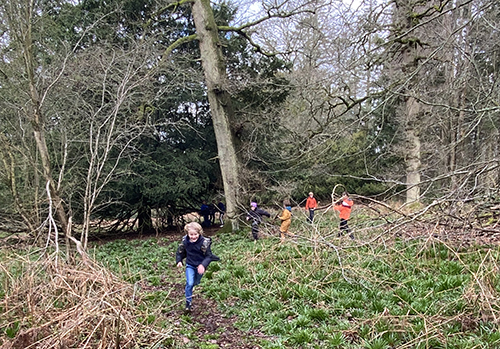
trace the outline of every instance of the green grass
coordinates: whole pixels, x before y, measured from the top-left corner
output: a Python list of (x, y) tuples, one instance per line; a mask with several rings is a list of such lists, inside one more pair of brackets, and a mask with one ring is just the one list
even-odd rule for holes
[[(354, 348), (381, 349), (393, 347), (418, 348), (497, 348), (500, 344), (499, 327), (493, 320), (499, 316), (498, 293), (500, 289), (497, 271), (500, 254), (499, 248), (473, 248), (459, 251), (436, 241), (431, 243), (418, 239), (366, 245), (334, 238), (328, 242), (344, 248), (335, 250), (322, 243), (314, 244), (304, 239), (279, 245), (277, 238), (263, 239), (254, 244), (245, 233), (236, 234), (228, 233), (214, 237), (213, 249), (221, 258), (220, 262), (211, 264), (198, 292), (217, 301), (221, 312), (237, 316), (236, 326), (245, 331), (256, 328), (273, 338), (261, 344), (263, 348)], [(183, 283), (183, 276), (175, 272), (174, 259), (177, 243), (168, 243), (164, 240), (151, 239), (146, 241), (115, 241), (95, 248), (94, 253), (96, 258), (129, 281), (148, 280), (152, 285), (161, 286), (163, 279)], [(152, 308), (180, 306), (176, 299), (165, 303), (167, 291), (154, 291), (146, 297), (143, 306)], [(154, 321), (145, 317), (144, 321)]]

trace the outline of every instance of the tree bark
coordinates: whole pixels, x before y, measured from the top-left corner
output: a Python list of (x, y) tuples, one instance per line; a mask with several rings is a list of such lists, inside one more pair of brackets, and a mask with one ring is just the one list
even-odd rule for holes
[(404, 116), (403, 120), (404, 126), (405, 147), (404, 151), (406, 174), (406, 183), (407, 187), (406, 196), (406, 203), (419, 202), (420, 198), (421, 166), (421, 142), (420, 135), (422, 127), (419, 118), (422, 113), (422, 107), (417, 97), (419, 93), (418, 88), (420, 76), (418, 71), (419, 65), (417, 58), (419, 54), (419, 38), (413, 36), (418, 34), (417, 31), (411, 31), (416, 22), (412, 16), (417, 10), (417, 5), (408, 0), (401, 0), (394, 3), (395, 9), (394, 28), (396, 29), (395, 33), (399, 36), (403, 33), (412, 33), (411, 35), (403, 34), (403, 38), (399, 40), (401, 44), (400, 50), (401, 54), (401, 64), (402, 76), (407, 76), (403, 90), (405, 95)]
[(229, 121), (233, 114), (231, 98), (227, 89), (227, 80), (226, 67), (220, 46), (217, 26), (209, 0), (194, 0), (192, 12), (200, 47), (202, 64), (206, 81), (208, 99), (217, 143), (219, 161), (222, 175), (227, 211), (227, 216), (231, 221), (233, 231), (238, 230), (239, 226), (236, 217), (239, 187), (238, 170), (238, 162), (232, 133)]
[(138, 229), (140, 233), (145, 233), (150, 231), (153, 229), (152, 212), (151, 207), (147, 206), (149, 205), (141, 205), (138, 212)]
[(421, 144), (419, 135), (416, 129), (417, 119), (420, 108), (418, 101), (413, 97), (408, 97), (406, 104), (406, 113), (407, 121), (405, 131), (407, 149), (406, 160), (407, 184), (408, 188), (406, 194), (406, 203), (418, 202), (420, 198), (420, 189), (419, 185), (421, 180), (420, 176), (421, 160)]
[(66, 212), (63, 205), (63, 201), (59, 194), (52, 176), (50, 157), (46, 142), (44, 126), (45, 126), (43, 115), (41, 109), (41, 104), (39, 94), (36, 87), (35, 78), (35, 69), (33, 48), (32, 35), (32, 14), (34, 9), (28, 6), (25, 31), (20, 37), (22, 38), (23, 52), (23, 56), (28, 80), (31, 103), (31, 118), (35, 140), (42, 164), (42, 172), (46, 183), (48, 183), (50, 192), (59, 222), (64, 232), (68, 232), (68, 221)]

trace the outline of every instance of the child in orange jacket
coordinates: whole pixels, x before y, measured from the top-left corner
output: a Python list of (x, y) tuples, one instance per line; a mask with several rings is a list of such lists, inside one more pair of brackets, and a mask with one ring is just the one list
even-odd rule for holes
[(287, 235), (294, 236), (294, 234), (289, 232), (288, 230), (290, 226), (292, 214), (291, 213), (291, 208), (290, 201), (288, 200), (284, 200), (283, 203), (284, 208), (281, 214), (282, 215), (278, 217), (281, 221), (280, 232), (281, 238), (281, 242), (284, 242), (285, 238), (285, 234)]
[(313, 222), (315, 209), (317, 208), (317, 202), (314, 196), (313, 192), (309, 192), (309, 195), (306, 201), (306, 206), (305, 208), (306, 212), (309, 211), (309, 222), (311, 223)]
[(352, 199), (349, 198), (349, 194), (346, 192), (344, 192), (342, 197), (334, 206), (334, 210), (339, 211), (340, 223), (340, 231), (339, 236), (345, 233), (350, 233), (349, 235), (351, 239), (354, 239), (354, 235), (350, 231), (348, 224), (348, 220), (349, 220), (352, 208), (354, 204)]

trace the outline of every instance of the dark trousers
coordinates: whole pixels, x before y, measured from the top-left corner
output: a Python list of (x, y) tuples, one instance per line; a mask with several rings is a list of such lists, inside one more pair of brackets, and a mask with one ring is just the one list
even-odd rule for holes
[(202, 227), (209, 227), (211, 226), (211, 222), (208, 214), (204, 214), (203, 217)]
[(315, 210), (313, 209), (309, 209), (309, 220), (312, 224), (314, 218), (314, 214)]
[(253, 221), (252, 224), (252, 235), (254, 240), (258, 240), (259, 227), (259, 223), (257, 221)]
[(341, 234), (349, 233), (350, 232), (348, 224), (348, 220), (342, 219), (340, 219), (340, 228)]
[(342, 219), (340, 219), (340, 231), (339, 236), (343, 235), (347, 233), (351, 239), (354, 239), (354, 236), (350, 231), (348, 224), (348, 220)]

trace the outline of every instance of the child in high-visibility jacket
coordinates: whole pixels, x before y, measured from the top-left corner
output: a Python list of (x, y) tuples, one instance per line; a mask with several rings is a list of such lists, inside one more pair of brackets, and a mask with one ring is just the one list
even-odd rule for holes
[(350, 231), (348, 224), (348, 220), (349, 220), (352, 208), (354, 204), (352, 199), (349, 198), (349, 194), (345, 191), (342, 198), (334, 205), (334, 209), (339, 212), (340, 222), (340, 231), (339, 236), (350, 232), (349, 237), (354, 240), (354, 235)]
[(311, 223), (313, 222), (315, 209), (316, 209), (318, 204), (314, 196), (313, 192), (309, 192), (309, 193), (308, 197), (306, 201), (306, 205), (305, 210), (309, 212), (309, 222)]
[(294, 234), (289, 232), (288, 230), (291, 224), (291, 216), (292, 218), (290, 201), (288, 200), (284, 200), (283, 203), (284, 208), (281, 214), (281, 216), (277, 217), (281, 220), (280, 233), (281, 237), (281, 241), (282, 243), (285, 239), (285, 234), (287, 235), (294, 236)]

